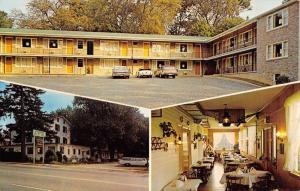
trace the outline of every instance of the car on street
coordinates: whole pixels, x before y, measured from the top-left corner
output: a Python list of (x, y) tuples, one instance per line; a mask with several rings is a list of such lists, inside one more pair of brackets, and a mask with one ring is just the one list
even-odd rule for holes
[(137, 78), (144, 78), (144, 77), (148, 78), (152, 78), (153, 74), (154, 73), (150, 70), (152, 69), (145, 69), (141, 68), (137, 73)]
[(143, 158), (131, 157), (124, 157), (120, 159), (119, 158), (119, 163), (120, 165), (129, 166), (148, 166), (148, 162), (147, 158)]
[(175, 67), (171, 66), (163, 66), (157, 70), (156, 73), (156, 77), (164, 78), (168, 78), (170, 77), (174, 78), (178, 75), (178, 71)]
[(119, 78), (117, 77), (128, 78), (129, 80), (130, 76), (130, 71), (128, 67), (126, 66), (115, 66), (112, 70), (112, 78)]

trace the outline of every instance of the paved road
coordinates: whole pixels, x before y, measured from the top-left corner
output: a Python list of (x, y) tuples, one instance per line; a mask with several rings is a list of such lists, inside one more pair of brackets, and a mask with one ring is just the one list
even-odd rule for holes
[(216, 96), (258, 88), (258, 86), (235, 80), (225, 78), (209, 77), (182, 77), (174, 79), (161, 79), (157, 78), (149, 79), (142, 79), (132, 78), (128, 80), (126, 79), (115, 79), (91, 76), (0, 76), (0, 80), (5, 80), (18, 83), (66, 92), (89, 97), (104, 100), (136, 106), (150, 108), (150, 109), (188, 102)]
[(34, 167), (30, 165), (24, 165), (0, 163), (0, 191), (117, 191), (121, 190), (132, 191), (148, 191), (148, 172), (143, 171), (129, 170), (109, 169), (98, 168), (95, 166), (91, 168), (79, 166), (80, 167)]

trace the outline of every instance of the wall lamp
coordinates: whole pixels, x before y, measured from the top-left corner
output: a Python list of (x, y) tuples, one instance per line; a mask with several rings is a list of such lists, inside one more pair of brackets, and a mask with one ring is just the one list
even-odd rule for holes
[(175, 139), (175, 145), (182, 145), (182, 139), (179, 135), (178, 139), (179, 140)]
[(276, 136), (282, 143), (284, 141), (287, 136), (286, 132), (282, 132), (278, 131), (276, 134)]

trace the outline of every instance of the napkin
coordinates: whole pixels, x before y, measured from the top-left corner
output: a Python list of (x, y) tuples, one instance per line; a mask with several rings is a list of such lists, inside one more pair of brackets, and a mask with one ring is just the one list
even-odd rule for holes
[(239, 168), (236, 169), (236, 174), (238, 175), (242, 175), (243, 173), (241, 169)]
[(250, 172), (252, 174), (256, 174), (257, 170), (253, 167), (251, 167)]

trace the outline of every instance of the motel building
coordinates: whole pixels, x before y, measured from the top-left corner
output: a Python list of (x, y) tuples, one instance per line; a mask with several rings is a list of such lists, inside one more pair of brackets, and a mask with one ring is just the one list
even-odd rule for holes
[[(47, 150), (51, 150), (55, 153), (60, 152), (68, 158), (68, 161), (77, 160), (75, 161), (80, 161), (84, 159), (89, 159), (91, 154), (90, 148), (85, 146), (75, 145), (71, 145), (71, 134), (70, 130), (71, 126), (70, 122), (64, 117), (60, 116), (56, 116), (50, 129), (56, 132), (56, 136), (53, 140), (49, 141), (45, 141), (45, 154)], [(19, 143), (13, 143), (13, 137), (17, 135), (15, 131), (11, 131), (11, 137), (10, 143), (2, 147), (4, 149), (7, 151), (17, 152), (21, 152), (21, 147)], [(32, 160), (33, 156), (33, 137), (28, 137), (26, 140), (26, 154), (28, 158)], [(36, 146), (36, 160), (41, 161), (43, 156), (43, 146)]]
[[(293, 191), (300, 189), (300, 86), (295, 84), (284, 87), (280, 87), (204, 101), (158, 110), (152, 112), (152, 124), (151, 131), (152, 135), (151, 144), (152, 153), (151, 158), (151, 179), (153, 191), (187, 190), (191, 191), (224, 190), (271, 190), (277, 188), (281, 190)], [(238, 184), (234, 186), (231, 185), (232, 181)], [(232, 177), (240, 177), (236, 180), (232, 180)], [(252, 99), (257, 97), (261, 99)]]
[(260, 15), (214, 37), (203, 37), (164, 35), (133, 34), (119, 33), (86, 32), (21, 29), (0, 28), (0, 74), (38, 74), (90, 75), (111, 76), (113, 66), (127, 66), (131, 71), (133, 77), (140, 68), (150, 69), (154, 71), (163, 66), (175, 66), (178, 70), (179, 76), (199, 76), (217, 74), (252, 79), (271, 84), (280, 76), (287, 76), (292, 81), (299, 80), (300, 73), (299, 66), (300, 52), (299, 9), (299, 0), (293, 0), (280, 6)]

